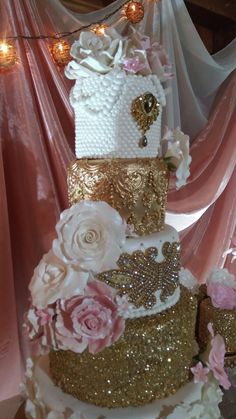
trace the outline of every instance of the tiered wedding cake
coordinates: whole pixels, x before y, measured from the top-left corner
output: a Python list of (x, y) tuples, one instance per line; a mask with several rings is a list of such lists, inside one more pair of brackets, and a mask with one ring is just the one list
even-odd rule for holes
[[(188, 138), (178, 129), (172, 132), (167, 130), (161, 140), (161, 116), (165, 101), (165, 95), (161, 82), (170, 76), (167, 57), (162, 46), (133, 31), (132, 36), (124, 40), (111, 29), (102, 37), (90, 32), (83, 32), (72, 47), (71, 53), (74, 59), (67, 67), (66, 76), (77, 81), (71, 92), (71, 103), (75, 110), (76, 132), (76, 161), (72, 162), (68, 172), (68, 188), (71, 207), (62, 213), (56, 228), (57, 236), (49, 253), (45, 255), (35, 271), (30, 286), (32, 305), (26, 316), (26, 325), (30, 338), (50, 354), (28, 362), (26, 411), (29, 418), (130, 418), (219, 418), (218, 405), (221, 395), (212, 359), (216, 346), (214, 333), (210, 325), (212, 347), (207, 367), (197, 361), (198, 347), (195, 338), (197, 311), (196, 284), (192, 276), (180, 267), (180, 245), (177, 231), (164, 223), (169, 171), (175, 169), (178, 188), (184, 184), (189, 173), (188, 167), (190, 162)], [(222, 364), (220, 384), (229, 386)], [(191, 382), (193, 373), (196, 384)]]

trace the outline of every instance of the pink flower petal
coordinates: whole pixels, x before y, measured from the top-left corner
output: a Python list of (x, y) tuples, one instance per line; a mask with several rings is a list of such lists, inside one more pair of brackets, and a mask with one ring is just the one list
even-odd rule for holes
[(229, 389), (231, 385), (231, 384), (226, 373), (224, 369), (224, 359), (226, 350), (225, 349), (225, 345), (224, 340), (222, 336), (218, 334), (214, 335), (213, 327), (211, 323), (209, 323), (207, 327), (212, 336), (211, 343), (211, 349), (209, 354), (208, 365), (214, 376), (221, 386), (225, 389)]
[(208, 379), (209, 368), (205, 367), (204, 368), (202, 364), (199, 360), (198, 364), (190, 369), (194, 376), (194, 383), (205, 383), (209, 380)]
[(125, 320), (118, 314), (119, 306), (116, 301), (116, 292), (110, 287), (99, 281), (95, 280), (88, 283), (83, 296), (78, 296), (66, 301), (58, 302), (57, 307), (57, 318), (55, 324), (56, 339), (58, 343), (58, 347), (62, 349), (69, 349), (75, 352), (80, 352), (88, 346), (89, 352), (94, 353), (99, 352), (106, 347), (117, 341), (124, 331), (125, 325)]
[(235, 308), (236, 308), (236, 292), (233, 288), (221, 283), (217, 282), (210, 282), (207, 287), (207, 293), (211, 300), (214, 307), (227, 310), (231, 310)]

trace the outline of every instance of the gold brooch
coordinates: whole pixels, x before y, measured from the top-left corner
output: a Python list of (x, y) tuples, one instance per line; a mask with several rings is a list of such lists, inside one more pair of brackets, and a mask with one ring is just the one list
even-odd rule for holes
[(160, 110), (160, 105), (155, 97), (151, 92), (147, 92), (133, 100), (131, 108), (132, 115), (138, 124), (140, 129), (143, 134), (139, 142), (139, 147), (142, 148), (147, 146), (147, 138), (145, 135), (146, 131), (148, 131), (150, 127), (157, 118), (159, 114)]
[(117, 263), (119, 269), (105, 272), (97, 275), (97, 279), (102, 281), (114, 288), (119, 290), (119, 295), (123, 295), (127, 294), (130, 302), (138, 308), (142, 306), (147, 309), (151, 309), (156, 304), (156, 291), (161, 290), (160, 300), (165, 301), (169, 296), (173, 294), (178, 285), (178, 274), (180, 267), (180, 257), (179, 253), (180, 249), (179, 243), (171, 243), (167, 242), (163, 244), (162, 252), (165, 257), (164, 262), (156, 262), (156, 258), (158, 254), (158, 250), (154, 247), (150, 247), (144, 252), (138, 250), (131, 255), (127, 253), (123, 253), (120, 257)]

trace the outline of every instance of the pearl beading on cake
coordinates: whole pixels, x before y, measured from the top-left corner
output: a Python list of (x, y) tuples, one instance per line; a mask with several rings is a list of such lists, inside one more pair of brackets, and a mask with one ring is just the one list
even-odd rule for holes
[[(91, 77), (77, 79), (74, 87), (71, 93), (70, 99), (75, 111), (76, 158), (119, 158), (156, 157), (158, 153), (158, 148), (160, 143), (162, 106), (165, 106), (165, 96), (164, 91), (156, 75), (143, 76), (126, 74), (124, 71), (113, 71), (105, 75), (98, 75), (96, 74)], [(142, 133), (138, 124), (133, 117), (131, 113), (131, 105), (133, 100), (139, 96), (148, 92), (152, 93), (156, 98), (160, 106), (160, 112), (157, 119), (146, 133), (147, 143), (146, 147), (140, 148), (139, 143)]]

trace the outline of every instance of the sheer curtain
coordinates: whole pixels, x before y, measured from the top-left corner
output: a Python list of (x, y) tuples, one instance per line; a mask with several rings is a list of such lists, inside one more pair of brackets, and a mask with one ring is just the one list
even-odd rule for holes
[[(20, 326), (28, 303), (28, 285), (35, 266), (50, 246), (54, 235), (54, 226), (61, 210), (67, 206), (66, 168), (74, 156), (74, 120), (68, 97), (72, 83), (65, 79), (62, 69), (58, 68), (52, 59), (47, 41), (19, 40), (16, 44), (19, 62), (12, 70), (0, 76), (1, 99), (0, 104), (0, 158), (1, 211), (2, 215), (0, 237), (1, 284), (0, 305), (1, 330), (0, 335), (0, 398), (4, 399), (18, 393), (21, 369), (20, 358), (20, 329), (16, 330), (16, 316)], [(212, 58), (206, 51), (193, 25), (182, 0), (164, 0), (158, 4), (145, 0), (145, 17), (138, 28), (146, 34), (152, 35), (166, 46), (176, 75), (168, 90), (165, 120), (170, 127), (178, 126), (191, 135), (192, 143), (191, 151), (193, 159), (191, 170), (191, 177), (187, 186), (176, 193), (171, 183), (167, 220), (181, 231), (183, 264), (202, 280), (212, 266), (228, 266), (231, 271), (235, 271), (235, 264), (231, 263), (231, 255), (223, 256), (224, 252), (236, 245), (235, 221), (236, 217), (235, 171), (236, 151), (235, 143), (236, 133), (236, 74), (234, 70), (236, 65), (236, 41)], [(35, 35), (74, 30), (85, 24), (98, 21), (125, 2), (118, 0), (102, 10), (85, 15), (76, 14), (68, 10), (57, 0), (3, 0), (0, 5), (1, 27), (2, 35), (30, 34)], [(127, 25), (118, 12), (109, 20), (122, 34), (126, 31)]]

